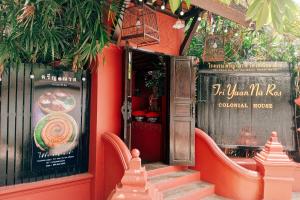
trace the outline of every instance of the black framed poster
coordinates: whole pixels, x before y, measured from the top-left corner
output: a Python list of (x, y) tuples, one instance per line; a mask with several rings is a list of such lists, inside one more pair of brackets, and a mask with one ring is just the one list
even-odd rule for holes
[(82, 98), (82, 72), (76, 72), (78, 73), (58, 70), (45, 69), (35, 72), (32, 90), (33, 97), (32, 98), (32, 141), (32, 171), (37, 172), (43, 172), (58, 169), (69, 169), (76, 165), (78, 161), (79, 149), (78, 147), (81, 139), (83, 103)]

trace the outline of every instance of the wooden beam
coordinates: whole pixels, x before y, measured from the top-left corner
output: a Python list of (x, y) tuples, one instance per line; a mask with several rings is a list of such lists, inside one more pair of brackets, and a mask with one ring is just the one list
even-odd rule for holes
[(200, 21), (198, 19), (200, 13), (200, 9), (199, 8), (196, 12), (196, 15), (195, 15), (191, 24), (189, 30), (188, 30), (183, 42), (181, 45), (180, 50), (180, 55), (185, 55), (190, 45), (192, 39), (199, 25)]
[(245, 12), (242, 11), (236, 8), (234, 8), (230, 6), (228, 6), (222, 3), (217, 0), (191, 0), (191, 4), (192, 4), (195, 6), (199, 7), (208, 11), (226, 18), (235, 22), (243, 26), (248, 27), (250, 22), (246, 20)]

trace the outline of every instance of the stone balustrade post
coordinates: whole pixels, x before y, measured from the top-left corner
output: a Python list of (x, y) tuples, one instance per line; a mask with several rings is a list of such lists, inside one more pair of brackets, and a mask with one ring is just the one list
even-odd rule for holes
[(111, 200), (162, 200), (162, 194), (150, 184), (148, 183), (147, 178), (147, 173), (145, 167), (142, 167), (141, 162), (140, 156), (140, 152), (136, 149), (131, 150), (132, 158), (129, 165), (129, 169), (125, 171), (125, 173), (121, 181), (116, 187), (114, 191), (113, 191), (108, 199)]
[(292, 188), (294, 180), (294, 173), (296, 165), (287, 155), (284, 151), (283, 147), (279, 141), (276, 132), (272, 132), (272, 134), (270, 138), (265, 145), (263, 149), (260, 153), (256, 155), (254, 159), (257, 163), (257, 169), (261, 174), (263, 178), (264, 183), (263, 194), (263, 200), (290, 200), (292, 196)]

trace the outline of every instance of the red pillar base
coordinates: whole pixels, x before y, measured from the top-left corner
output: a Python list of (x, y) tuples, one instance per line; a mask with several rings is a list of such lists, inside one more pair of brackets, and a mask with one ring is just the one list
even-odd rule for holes
[(291, 199), (293, 182), (294, 182), (294, 173), (296, 165), (293, 161), (289, 159), (287, 155), (283, 150), (283, 146), (278, 141), (277, 133), (272, 131), (272, 135), (266, 144), (263, 150), (258, 154), (254, 158), (257, 163), (257, 168), (264, 178), (264, 198), (262, 199), (269, 200), (280, 200), (287, 199), (285, 200)]
[(133, 149), (132, 152), (132, 160), (130, 161), (129, 168), (130, 169), (126, 170), (121, 182), (112, 193), (110, 197), (107, 199), (112, 200), (162, 200), (162, 196), (161, 193), (147, 182), (147, 173), (144, 166), (143, 168), (141, 165), (141, 161), (140, 156), (139, 158), (140, 153), (137, 149)]

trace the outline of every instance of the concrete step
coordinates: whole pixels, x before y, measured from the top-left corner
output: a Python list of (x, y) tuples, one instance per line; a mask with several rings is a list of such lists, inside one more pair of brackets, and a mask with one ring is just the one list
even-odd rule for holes
[(198, 200), (202, 199), (209, 200), (224, 200), (226, 199), (214, 194), (215, 189), (214, 185), (200, 180), (200, 172), (198, 171), (192, 170), (185, 166), (171, 166), (161, 163), (151, 163), (144, 165), (147, 171), (148, 175), (148, 181), (155, 187), (163, 193), (164, 200)]
[(196, 181), (190, 183), (181, 185), (177, 187), (167, 190), (163, 191), (163, 194), (164, 200), (184, 200), (201, 199), (205, 197), (207, 197), (214, 194), (214, 186), (211, 184), (201, 181)]
[(231, 199), (226, 198), (216, 195), (212, 195), (204, 198), (199, 198), (199, 200), (229, 200)]
[(179, 171), (164, 173), (159, 175), (149, 176), (148, 179), (151, 184), (152, 184), (161, 191), (173, 188), (179, 185), (187, 184), (191, 182), (198, 181), (200, 180), (200, 172), (188, 169), (186, 169), (184, 170)]
[(187, 166), (170, 166), (163, 163), (158, 162), (156, 163), (152, 163), (146, 164), (144, 165), (147, 171), (149, 177), (150, 176), (154, 176), (161, 175), (167, 173), (181, 171), (187, 169)]
[(292, 195), (292, 200), (300, 200), (300, 192), (293, 192)]

